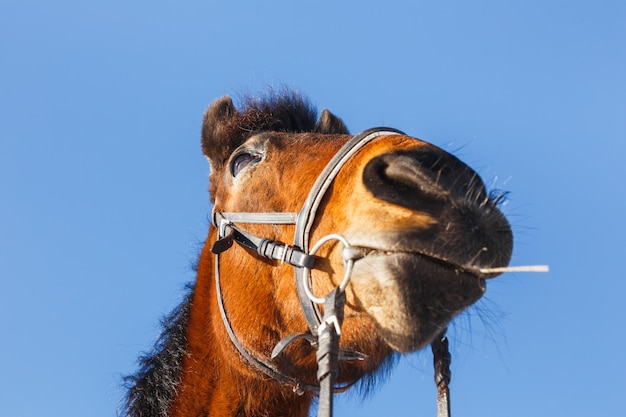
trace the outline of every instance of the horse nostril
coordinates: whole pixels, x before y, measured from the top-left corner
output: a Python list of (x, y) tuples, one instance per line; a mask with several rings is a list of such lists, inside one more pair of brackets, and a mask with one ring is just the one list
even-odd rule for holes
[(386, 165), (379, 173), (381, 180), (391, 186), (394, 186), (400, 190), (404, 190), (408, 191), (413, 190), (435, 197), (439, 195), (445, 195), (445, 193), (438, 184), (436, 173), (424, 168), (420, 162), (408, 155), (384, 155), (381, 159)]
[(363, 173), (363, 182), (367, 189), (376, 197), (382, 200), (416, 210), (429, 209), (434, 204), (448, 203), (452, 200), (457, 201), (483, 201), (488, 198), (482, 181), (474, 171), (455, 157), (435, 149), (423, 149), (425, 150), (398, 151), (377, 156), (368, 162)]
[(444, 201), (449, 194), (449, 190), (442, 186), (442, 177), (447, 169), (443, 166), (418, 152), (401, 151), (377, 156), (368, 162), (363, 173), (363, 182), (366, 188), (378, 199), (413, 209), (421, 209), (425, 203), (437, 201)]

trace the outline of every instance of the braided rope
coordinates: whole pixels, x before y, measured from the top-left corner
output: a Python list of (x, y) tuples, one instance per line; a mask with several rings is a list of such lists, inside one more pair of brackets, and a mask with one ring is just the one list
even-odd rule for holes
[(448, 340), (445, 334), (446, 330), (445, 328), (431, 344), (433, 355), (434, 368), (435, 372), (434, 378), (437, 389), (437, 417), (450, 417), (450, 397), (449, 386), (451, 379), (451, 370), (450, 372), (451, 357), (448, 346)]

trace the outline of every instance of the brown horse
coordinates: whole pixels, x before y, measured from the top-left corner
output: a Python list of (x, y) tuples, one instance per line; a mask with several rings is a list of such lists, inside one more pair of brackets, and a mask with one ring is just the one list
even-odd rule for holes
[[(210, 191), (215, 215), (197, 266), (197, 279), (182, 304), (164, 321), (164, 330), (153, 351), (140, 359), (140, 371), (126, 379), (128, 391), (124, 412), (131, 416), (307, 416), (318, 386), (315, 333), (322, 332), (320, 322), (310, 324), (322, 310), (315, 302), (341, 285), (345, 302), (337, 379), (337, 384), (371, 384), (376, 374), (393, 362), (394, 352), (411, 352), (429, 344), (446, 326), (451, 319), (480, 298), (486, 289), (484, 268), (507, 266), (512, 252), (512, 234), (508, 223), (497, 207), (501, 196), (487, 193), (479, 176), (459, 159), (433, 145), (392, 130), (374, 131), (350, 150), (327, 178), (315, 199), (310, 192), (329, 163), (352, 139), (343, 122), (325, 109), (318, 115), (306, 99), (289, 91), (247, 100), (243, 109), (237, 110), (228, 96), (215, 101), (206, 111), (202, 131), (202, 148), (211, 166)], [(298, 297), (304, 285), (309, 295)]]

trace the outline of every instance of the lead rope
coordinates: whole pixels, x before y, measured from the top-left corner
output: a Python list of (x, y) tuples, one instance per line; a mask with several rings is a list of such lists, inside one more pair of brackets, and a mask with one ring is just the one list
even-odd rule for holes
[(447, 329), (444, 329), (431, 344), (431, 348), (433, 353), (434, 375), (435, 382), (437, 389), (437, 417), (450, 417), (450, 397), (449, 384), (451, 380), (451, 370), (450, 372), (451, 357), (448, 346), (448, 340), (445, 334)]
[(333, 391), (338, 373), (339, 349), (339, 345), (340, 329), (344, 318), (345, 292), (337, 287), (325, 297), (323, 323), (318, 329), (318, 349), (316, 355), (318, 366), (317, 376), (320, 386), (320, 400), (318, 410), (318, 417), (332, 417), (333, 411)]

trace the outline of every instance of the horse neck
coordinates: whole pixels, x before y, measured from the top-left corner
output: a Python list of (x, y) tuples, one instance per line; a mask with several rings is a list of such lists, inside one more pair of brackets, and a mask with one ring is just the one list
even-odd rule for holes
[[(275, 416), (307, 417), (313, 394), (296, 395), (289, 387), (282, 385), (250, 367), (235, 349), (228, 337), (224, 327), (217, 303), (214, 272), (214, 255), (205, 246), (198, 267), (198, 274), (187, 329), (187, 344), (186, 355), (183, 361), (177, 396), (171, 405), (170, 412), (171, 417), (210, 416)], [(210, 236), (208, 241), (215, 239)]]

